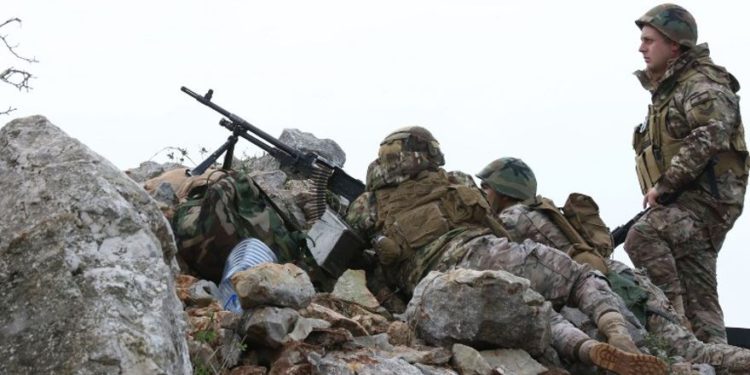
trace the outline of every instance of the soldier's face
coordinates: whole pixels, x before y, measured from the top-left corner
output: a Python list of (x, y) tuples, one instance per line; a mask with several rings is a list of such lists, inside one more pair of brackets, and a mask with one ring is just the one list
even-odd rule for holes
[(666, 70), (670, 60), (677, 57), (679, 53), (679, 45), (667, 38), (656, 29), (645, 24), (641, 30), (641, 43), (638, 51), (642, 53), (646, 66), (646, 68), (649, 72), (658, 76), (662, 75)]
[(481, 187), (487, 201), (492, 209), (493, 213), (498, 213), (500, 209), (499, 204), (500, 203), (498, 194), (496, 193), (494, 189), (487, 184), (482, 181)]

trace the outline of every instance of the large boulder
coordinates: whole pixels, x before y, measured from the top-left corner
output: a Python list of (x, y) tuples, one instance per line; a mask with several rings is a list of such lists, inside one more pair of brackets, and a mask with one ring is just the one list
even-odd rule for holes
[(284, 129), (279, 138), (279, 141), (304, 153), (310, 152), (315, 153), (328, 161), (334, 166), (343, 167), (346, 159), (345, 153), (339, 145), (334, 141), (330, 139), (320, 139), (310, 133), (304, 132), (297, 129)]
[(456, 269), (443, 273), (432, 271), (419, 283), (405, 313), (409, 323), (415, 330), (417, 336), (429, 344), (446, 346), (456, 343), (464, 344), (478, 349), (489, 348), (520, 348), (528, 351), (532, 354), (541, 354), (550, 344), (551, 334), (549, 325), (551, 306), (543, 297), (531, 289), (529, 281), (504, 271)]
[(185, 336), (184, 312), (175, 292), (174, 280), (176, 247), (168, 223), (148, 194), (116, 167), (59, 129), (41, 115), (13, 120), (0, 130), (0, 213), (0, 306), (0, 373), (153, 374), (183, 374), (192, 373)]

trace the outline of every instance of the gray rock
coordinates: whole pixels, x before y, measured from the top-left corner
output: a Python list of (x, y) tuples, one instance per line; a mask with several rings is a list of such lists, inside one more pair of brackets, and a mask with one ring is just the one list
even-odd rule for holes
[(451, 351), (441, 347), (424, 347), (420, 349), (404, 346), (397, 346), (395, 349), (396, 357), (401, 358), (410, 363), (414, 364), (418, 363), (432, 365), (441, 365), (446, 364), (451, 360), (452, 356)]
[(479, 352), (482, 356), (493, 369), (501, 369), (503, 374), (526, 375), (539, 375), (549, 370), (540, 364), (532, 358), (529, 354), (522, 350), (516, 349), (496, 349)]
[(293, 330), (300, 315), (294, 310), (289, 308), (263, 307), (245, 313), (243, 317), (242, 330), (247, 341), (253, 344), (270, 348), (280, 348), (285, 343), (291, 340), (287, 335)]
[(452, 347), (453, 357), (451, 361), (453, 367), (457, 369), (460, 374), (465, 375), (489, 375), (492, 373), (492, 369), (485, 359), (481, 355), (478, 351), (468, 346), (460, 344), (454, 344)]
[(308, 152), (313, 152), (324, 158), (335, 166), (343, 167), (346, 159), (345, 153), (335, 141), (328, 139), (320, 139), (309, 133), (303, 132), (297, 129), (284, 129), (279, 140), (287, 145), (305, 153)]
[(263, 171), (267, 172), (279, 170), (280, 164), (273, 156), (267, 154), (257, 157), (250, 157), (244, 160), (242, 164), (233, 164), (239, 168), (246, 171), (249, 173), (258, 173)]
[(121, 373), (125, 374), (146, 373), (181, 374), (192, 372), (185, 337), (186, 326), (181, 302), (177, 299), (174, 282), (176, 248), (169, 225), (155, 203), (139, 185), (112, 164), (63, 132), (41, 115), (13, 120), (0, 130), (0, 206), (0, 286), (0, 373)]
[(309, 318), (313, 318), (325, 320), (332, 324), (330, 325), (335, 328), (344, 328), (351, 332), (354, 337), (359, 336), (370, 337), (364, 327), (357, 322), (331, 309), (314, 303), (312, 303), (305, 308), (299, 311), (302, 316)]
[(284, 188), (284, 184), (287, 179), (287, 175), (283, 171), (279, 170), (272, 170), (270, 171), (251, 171), (249, 174), (253, 179), (264, 191), (269, 192), (280, 190)]
[(219, 354), (222, 360), (222, 365), (227, 368), (233, 367), (239, 363), (242, 352), (243, 345), (241, 339), (234, 331), (227, 329), (221, 329), (220, 337), (222, 341), (219, 347)]
[(414, 365), (421, 371), (423, 375), (459, 375), (458, 373), (452, 370), (445, 368), (438, 367), (421, 364), (418, 363)]
[[(380, 375), (384, 374), (415, 375), (422, 375), (422, 372), (416, 367), (399, 358), (393, 358), (385, 357), (375, 351), (364, 348), (359, 350), (349, 351), (336, 351), (330, 352), (323, 356), (313, 353), (307, 357), (313, 368), (313, 375), (319, 375), (339, 374), (344, 375)], [(356, 372), (350, 370), (356, 368)]]
[(504, 271), (479, 271), (463, 269), (458, 269), (443, 273), (433, 271), (418, 284), (405, 314), (410, 326), (414, 328), (417, 335), (429, 345), (442, 346), (454, 343), (462, 343), (479, 349), (492, 348), (521, 348), (533, 354), (542, 353), (550, 343), (550, 327), (549, 323), (551, 306), (544, 298), (529, 287), (529, 281)]
[(136, 168), (132, 168), (125, 171), (126, 175), (138, 183), (142, 183), (161, 174), (166, 171), (177, 168), (186, 168), (182, 165), (177, 163), (172, 163), (170, 162), (162, 164), (152, 161), (147, 161), (142, 163)]
[(372, 310), (377, 309), (380, 305), (378, 301), (367, 288), (365, 274), (365, 270), (350, 270), (344, 272), (338, 279), (332, 292), (332, 296), (341, 300), (353, 302)]
[(231, 279), (243, 309), (249, 309), (256, 306), (269, 306), (290, 307), (294, 309), (302, 309), (309, 305), (312, 298), (316, 293), (308, 274), (292, 263), (285, 264), (265, 263), (237, 273)]
[(201, 279), (191, 285), (188, 291), (189, 295), (188, 299), (192, 305), (195, 305), (200, 307), (204, 307), (208, 305), (212, 302), (218, 300), (218, 287), (211, 281)]
[(386, 351), (393, 351), (394, 347), (389, 341), (388, 335), (385, 333), (375, 335), (354, 337), (352, 344), (357, 346)]
[(295, 324), (294, 329), (288, 335), (288, 341), (302, 341), (312, 332), (317, 329), (323, 329), (330, 328), (331, 324), (325, 320), (300, 317)]
[(166, 182), (162, 182), (156, 189), (152, 196), (156, 200), (160, 202), (164, 203), (168, 205), (174, 205), (177, 201), (177, 197), (175, 192), (170, 184)]

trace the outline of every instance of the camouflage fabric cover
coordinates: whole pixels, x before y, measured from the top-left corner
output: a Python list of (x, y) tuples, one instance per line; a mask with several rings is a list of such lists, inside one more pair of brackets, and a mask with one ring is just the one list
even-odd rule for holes
[(651, 9), (635, 21), (636, 25), (641, 29), (645, 25), (649, 25), (655, 28), (674, 42), (687, 47), (694, 47), (697, 42), (697, 25), (693, 16), (687, 10), (680, 6), (673, 4), (661, 4)]
[(217, 282), (221, 279), (224, 264), (232, 248), (244, 238), (257, 238), (269, 246), (276, 254), (280, 262), (285, 263), (305, 258), (303, 233), (288, 230), (283, 220), (268, 202), (266, 197), (248, 175), (240, 173), (230, 173), (223, 176), (216, 181), (193, 190), (186, 201), (177, 207), (172, 223), (180, 255), (189, 266), (202, 277)]
[[(654, 139), (678, 140), (679, 147), (672, 149), (668, 164), (654, 187), (660, 194), (681, 192), (676, 202), (654, 207), (630, 228), (624, 247), (636, 267), (645, 268), (655, 284), (662, 288), (671, 300), (682, 295), (685, 310), (698, 337), (705, 341), (726, 342), (725, 330), (716, 288), (716, 260), (726, 235), (742, 212), (747, 184), (749, 161), (740, 114), (739, 99), (734, 92), (740, 88), (735, 78), (723, 68), (712, 64), (707, 45), (701, 44), (681, 55), (668, 69), (662, 80), (653, 85), (644, 70), (635, 73), (652, 95), (651, 120), (636, 128), (634, 139), (634, 147), (638, 155), (646, 149), (646, 135), (653, 131), (665, 136)], [(654, 123), (664, 127), (663, 131), (653, 130)], [(714, 179), (709, 176), (709, 168), (714, 171)], [(728, 168), (720, 168), (723, 159)]]
[(505, 157), (493, 161), (480, 171), (477, 176), (484, 183), (488, 185), (497, 192), (512, 198), (520, 200), (527, 200), (532, 199), (536, 196), (537, 188), (537, 182), (534, 174), (527, 164), (520, 159), (511, 157)]

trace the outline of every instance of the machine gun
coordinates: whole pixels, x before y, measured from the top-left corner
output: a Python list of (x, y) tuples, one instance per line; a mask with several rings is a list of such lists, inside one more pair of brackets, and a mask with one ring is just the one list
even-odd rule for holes
[[(232, 132), (227, 141), (196, 167), (187, 171), (187, 175), (202, 175), (222, 154), (226, 153), (222, 169), (231, 169), (234, 147), (240, 136), (259, 147), (278, 160), (282, 166), (288, 167), (313, 181), (314, 197), (314, 211), (308, 214), (315, 223), (307, 232), (307, 246), (318, 265), (335, 279), (345, 271), (349, 262), (353, 260), (365, 247), (364, 243), (337, 214), (327, 207), (325, 189), (342, 196), (352, 203), (365, 189), (365, 185), (360, 181), (348, 175), (340, 168), (315, 153), (304, 153), (287, 145), (244, 120), (212, 102), (213, 89), (202, 96), (183, 86), (181, 90), (203, 104), (215, 110), (225, 117), (218, 123)], [(274, 203), (270, 197), (266, 196), (268, 201), (287, 223), (292, 223)]]
[(259, 147), (278, 160), (282, 166), (289, 167), (298, 173), (312, 180), (316, 193), (314, 218), (320, 218), (325, 210), (325, 189), (342, 196), (351, 202), (359, 196), (365, 189), (364, 183), (350, 176), (339, 167), (334, 165), (319, 155), (311, 152), (305, 153), (287, 145), (236, 115), (228, 111), (211, 101), (214, 90), (210, 90), (202, 96), (183, 86), (181, 90), (203, 104), (222, 114), (225, 118), (221, 119), (219, 124), (232, 132), (228, 140), (205, 160), (196, 167), (187, 172), (191, 175), (200, 175), (209, 167), (214, 164), (220, 155), (226, 152), (223, 168), (228, 170), (231, 166), (232, 154), (239, 136)]

